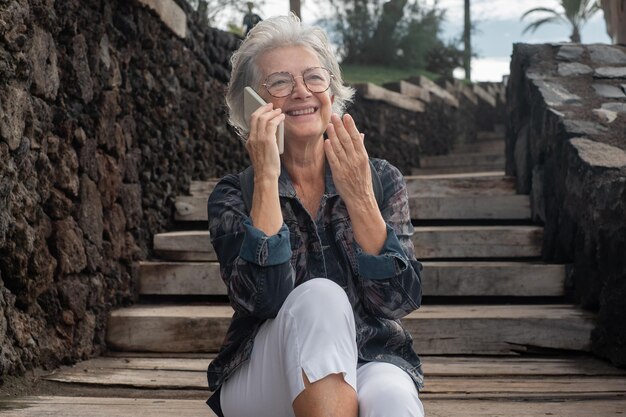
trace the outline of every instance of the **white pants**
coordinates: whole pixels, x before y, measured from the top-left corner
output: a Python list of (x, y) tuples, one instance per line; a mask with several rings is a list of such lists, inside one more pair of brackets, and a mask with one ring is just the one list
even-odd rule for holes
[(275, 319), (266, 321), (261, 327), (255, 339), (250, 360), (244, 363), (222, 386), (220, 400), (225, 417), (294, 417), (292, 402), (305, 388), (302, 372), (303, 370), (311, 384), (331, 374), (343, 374), (345, 380), (357, 393), (359, 405), (359, 417), (424, 417), (424, 410), (413, 381), (407, 373), (392, 364), (377, 362), (371, 362), (358, 366), (354, 315), (345, 291), (339, 285), (327, 279), (320, 278), (308, 281), (297, 287), (290, 293)]

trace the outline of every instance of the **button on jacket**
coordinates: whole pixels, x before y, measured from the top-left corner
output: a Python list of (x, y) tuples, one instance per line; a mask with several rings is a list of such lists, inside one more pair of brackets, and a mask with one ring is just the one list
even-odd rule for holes
[(424, 385), (420, 359), (412, 348), (412, 338), (398, 320), (419, 307), (421, 300), (421, 265), (415, 258), (412, 241), (413, 227), (411, 223), (406, 185), (400, 171), (384, 160), (372, 158), (372, 162), (380, 177), (384, 193), (383, 201), (378, 203), (386, 223), (387, 236), (380, 254), (376, 256), (364, 253), (354, 239), (347, 208), (336, 190), (328, 163), (325, 174), (325, 188), (317, 218), (313, 219), (298, 199), (292, 183), (284, 167), (279, 178), (279, 194), (284, 222), (278, 234), (269, 237), (253, 226), (244, 205), (238, 175), (227, 175), (217, 184), (208, 201), (209, 227), (211, 240), (220, 264), (222, 278), (227, 286), (230, 302), (235, 311), (220, 352), (207, 369), (209, 388), (214, 391), (244, 362), (249, 358), (257, 331), (263, 322), (276, 316), (284, 301), (293, 288), (310, 279), (324, 277), (337, 283), (346, 291), (354, 312), (360, 362), (375, 361), (387, 362), (397, 365), (409, 374), (419, 389)]

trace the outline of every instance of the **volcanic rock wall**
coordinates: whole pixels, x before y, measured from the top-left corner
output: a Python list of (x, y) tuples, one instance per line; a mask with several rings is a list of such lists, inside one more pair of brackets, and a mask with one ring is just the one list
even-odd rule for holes
[(230, 71), (228, 59), (239, 42), (232, 36), (188, 21), (186, 38), (177, 37), (153, 12), (135, 0), (12, 0), (0, 2), (0, 378), (36, 366), (49, 367), (98, 354), (104, 347), (105, 315), (114, 306), (131, 302), (135, 293), (133, 263), (149, 256), (152, 235), (171, 227), (174, 195), (186, 194), (190, 179), (204, 179), (222, 175), (245, 164), (244, 149), (227, 126), (222, 95)]
[(606, 45), (580, 45), (568, 44), (534, 45), (516, 44), (514, 48), (507, 94), (509, 121), (507, 129), (507, 173), (517, 176), (518, 192), (531, 194), (533, 217), (545, 224), (545, 232), (543, 254), (545, 259), (571, 264), (566, 286), (570, 296), (584, 307), (598, 312), (598, 324), (592, 336), (592, 348), (595, 353), (609, 359), (616, 365), (626, 366), (626, 218), (626, 48)]

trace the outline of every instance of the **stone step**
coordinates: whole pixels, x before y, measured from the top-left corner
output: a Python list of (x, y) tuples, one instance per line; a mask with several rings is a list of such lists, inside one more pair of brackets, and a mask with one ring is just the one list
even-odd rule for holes
[(457, 144), (450, 152), (454, 154), (469, 153), (485, 153), (496, 154), (498, 153), (504, 155), (505, 153), (505, 140), (488, 140), (471, 143), (461, 144)]
[(467, 166), (485, 166), (504, 167), (506, 160), (504, 153), (452, 153), (452, 154), (432, 156), (424, 156), (420, 157), (420, 168), (441, 168)]
[[(507, 176), (503, 172), (495, 171), (489, 172), (480, 172), (465, 174), (455, 174), (424, 176), (405, 176), (405, 179), (409, 196), (436, 196), (441, 197), (446, 196), (469, 195), (511, 195), (516, 193), (515, 188), (515, 178)], [(194, 197), (202, 197), (207, 198), (213, 190), (218, 179), (206, 181), (191, 181), (190, 186), (190, 195)]]
[[(411, 218), (415, 220), (460, 219), (466, 220), (473, 219), (478, 220), (483, 219), (526, 220), (531, 219), (530, 199), (528, 195), (495, 195), (490, 197), (480, 196), (414, 196), (409, 199)], [(180, 221), (207, 221), (207, 197), (182, 196), (176, 198), (175, 207), (175, 220)]]
[[(565, 271), (564, 265), (553, 265), (525, 262), (424, 262), (422, 286), (424, 296), (513, 296), (517, 297), (534, 296), (563, 296)], [(227, 295), (227, 289), (220, 276), (219, 264), (215, 262), (141, 262), (139, 272), (139, 295)]]
[[(559, 305), (429, 305), (421, 308), (402, 319), (404, 326), (414, 336), (413, 343), (415, 350), (421, 354), (449, 355), (454, 354), (510, 355), (537, 349), (563, 349), (579, 351), (588, 351), (590, 347), (590, 336), (595, 320), (593, 315), (571, 306)], [(216, 352), (221, 345), (233, 314), (232, 307), (225, 305), (198, 304), (194, 305), (139, 305), (112, 311), (109, 318), (106, 339), (109, 349), (122, 351), (153, 352)]]
[[(538, 257), (541, 253), (543, 234), (543, 228), (535, 226), (431, 226), (427, 227), (416, 227), (413, 239), (417, 259), (422, 260), (436, 258), (497, 258)], [(178, 231), (158, 234), (154, 236), (154, 251), (165, 260), (191, 261), (216, 261), (216, 256), (210, 243), (208, 231)]]

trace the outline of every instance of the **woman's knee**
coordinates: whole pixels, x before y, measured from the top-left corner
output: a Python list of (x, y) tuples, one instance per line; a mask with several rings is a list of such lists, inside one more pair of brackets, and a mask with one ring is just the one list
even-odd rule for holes
[(348, 311), (351, 318), (353, 318), (352, 308), (346, 293), (341, 286), (328, 279), (322, 278), (315, 278), (300, 285), (294, 289), (285, 302), (287, 308), (291, 314), (296, 316), (301, 314), (306, 316), (313, 315), (317, 317), (327, 317), (331, 318), (337, 315), (345, 315)]
[(359, 417), (420, 417), (424, 415), (424, 410), (415, 385), (405, 372), (393, 365), (384, 363), (377, 363), (373, 365), (379, 369), (371, 369), (368, 376), (363, 379), (359, 373), (358, 385)]

